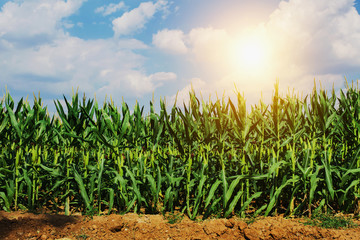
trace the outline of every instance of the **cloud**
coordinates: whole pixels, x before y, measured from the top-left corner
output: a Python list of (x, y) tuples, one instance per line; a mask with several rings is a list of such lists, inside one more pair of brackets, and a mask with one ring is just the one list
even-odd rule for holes
[(185, 34), (182, 30), (175, 30), (163, 29), (153, 36), (153, 43), (155, 47), (168, 53), (175, 54), (188, 54), (192, 62), (198, 66), (206, 68), (210, 66), (217, 66), (212, 69), (219, 69), (223, 72), (223, 68), (227, 68), (230, 48), (229, 47), (233, 37), (224, 29), (216, 29), (212, 27), (192, 28), (189, 33)]
[(11, 1), (4, 4), (1, 9), (0, 16), (0, 36), (2, 40), (7, 41), (18, 47), (23, 45), (25, 39), (28, 44), (33, 45), (40, 44), (51, 41), (54, 37), (64, 34), (61, 28), (61, 20), (66, 17), (70, 16), (78, 10), (82, 4), (83, 0), (62, 1), (56, 0), (41, 1), (37, 0), (33, 0), (29, 1), (17, 1), (13, 2)]
[(120, 101), (121, 96), (130, 97), (140, 97), (145, 94), (150, 93), (167, 81), (172, 81), (176, 79), (176, 74), (171, 72), (156, 72), (152, 74), (148, 74), (142, 69), (146, 58), (133, 52), (129, 47), (144, 47), (136, 41), (116, 41), (112, 39), (102, 40), (84, 40), (73, 37), (67, 37), (57, 40), (50, 44), (45, 44), (35, 49), (30, 48), (26, 49), (8, 51), (7, 54), (0, 56), (0, 61), (2, 64), (0, 68), (0, 78), (7, 79), (6, 83), (9, 87), (25, 92), (37, 91), (44, 92), (48, 94), (56, 94), (69, 92), (72, 87), (78, 87), (84, 92), (91, 94), (97, 93), (100, 98), (106, 95), (110, 95), (115, 96), (114, 99)]
[[(141, 67), (144, 60), (142, 56), (134, 53), (128, 49), (123, 49), (119, 43), (112, 40), (94, 40), (88, 41), (73, 37), (66, 37), (56, 40), (50, 44), (44, 44), (36, 49), (32, 48), (8, 51), (11, 61), (5, 61), (6, 56), (1, 57), (4, 62), (2, 69), (11, 74), (16, 78), (25, 80), (30, 76), (41, 79), (49, 79), (49, 81), (34, 86), (31, 88), (38, 87), (47, 91), (45, 92), (65, 92), (69, 85), (74, 86), (79, 86), (84, 90), (92, 92), (96, 90), (96, 86), (106, 84), (110, 81), (122, 81), (117, 78), (112, 80), (109, 76), (114, 75), (120, 75), (127, 72)], [(113, 74), (102, 74), (104, 70), (107, 70)], [(53, 85), (59, 86), (54, 89)]]
[(73, 24), (73, 23), (68, 21), (64, 21), (62, 24), (65, 29), (69, 29), (73, 28), (75, 24)]
[[(176, 102), (177, 106), (182, 107), (183, 103), (187, 104), (189, 100), (189, 93), (193, 91), (192, 90), (196, 91), (196, 95), (198, 96), (201, 94), (210, 94), (210, 93), (206, 87), (207, 83), (203, 80), (199, 78), (193, 78), (189, 80), (190, 83), (186, 85), (183, 89), (179, 90), (176, 94), (169, 97), (170, 100), (168, 106), (173, 106), (176, 100)], [(203, 90), (205, 91), (200, 91)]]
[(155, 3), (151, 2), (143, 2), (136, 8), (124, 13), (121, 17), (117, 18), (112, 21), (114, 34), (115, 38), (133, 33), (140, 29), (144, 28), (145, 24), (152, 18), (157, 11), (166, 11), (168, 2), (164, 0), (160, 0)]
[(157, 72), (159, 73), (152, 74), (149, 76), (149, 80), (156, 83), (161, 83), (163, 82), (176, 80), (177, 77), (175, 73), (169, 72)]
[[(169, 72), (160, 72), (152, 74), (148, 76), (138, 71), (128, 71), (125, 73), (119, 72), (111, 73), (109, 77), (110, 81), (105, 86), (100, 88), (97, 92), (104, 95), (108, 94), (117, 95), (120, 93), (123, 96), (127, 97), (134, 96), (138, 98), (145, 94), (153, 92), (156, 88), (160, 86), (165, 82), (176, 80), (177, 77), (175, 73)], [(118, 80), (111, 80), (116, 79)]]
[[(293, 84), (299, 79), (305, 79), (307, 75), (307, 81), (300, 81), (310, 89), (313, 84), (314, 77), (319, 76), (326, 76), (331, 79), (330, 73), (336, 80), (335, 85), (339, 85), (339, 82), (345, 82), (336, 76), (345, 75), (354, 71), (360, 67), (360, 56), (353, 53), (360, 52), (360, 17), (354, 6), (354, 1), (350, 0), (332, 1), (295, 1), (293, 0), (288, 2), (281, 2), (278, 9), (270, 16), (270, 21), (264, 25), (269, 38), (276, 50), (273, 58), (278, 64), (279, 77), (284, 76), (285, 83), (301, 87), (300, 84)], [(298, 69), (296, 71), (288, 73), (285, 69)], [(282, 58), (286, 58), (285, 62)]]
[[(77, 12), (86, 0), (25, 0), (7, 1), (0, 9), (0, 84), (27, 93), (42, 91), (52, 95), (66, 93), (73, 87), (77, 87), (89, 94), (97, 93), (99, 97), (106, 94), (116, 97), (141, 97), (156, 90), (160, 86), (175, 82), (174, 87), (184, 88), (179, 91), (179, 99), (186, 99), (192, 83), (195, 90), (214, 95), (216, 90), (220, 95), (224, 89), (231, 95), (236, 84), (240, 92), (244, 92), (249, 101), (258, 101), (262, 90), (265, 96), (271, 96), (275, 80), (280, 79), (280, 86), (293, 88), (305, 92), (312, 89), (314, 78), (331, 86), (340, 87), (344, 81), (342, 76), (360, 70), (360, 17), (351, 0), (326, 1), (298, 0), (282, 1), (266, 22), (253, 29), (202, 27), (197, 27), (185, 32), (179, 29), (164, 29), (153, 35), (152, 43), (157, 49), (177, 56), (171, 56), (177, 63), (166, 62), (165, 66), (156, 61), (163, 61), (165, 55), (155, 56), (156, 52), (146, 52), (155, 58), (153, 66), (160, 69), (156, 71), (146, 71), (146, 58), (142, 54), (149, 46), (142, 42), (127, 36), (142, 30), (155, 15), (160, 13), (164, 19), (169, 13), (170, 1), (163, 0), (142, 2), (137, 8), (132, 9), (113, 20), (114, 38), (107, 39), (87, 40), (71, 36), (66, 29), (76, 23), (69, 22), (66, 18)], [(235, 44), (246, 35), (255, 35), (266, 42), (270, 50), (268, 66), (253, 72), (249, 72), (235, 64), (231, 56)], [(108, 15), (120, 10), (125, 6), (121, 3), (105, 5), (95, 11), (104, 15)], [(178, 79), (188, 79), (182, 86)]]
[(229, 46), (231, 41), (231, 37), (227, 31), (223, 29), (215, 29), (211, 27), (205, 28), (196, 28), (191, 30), (188, 35), (188, 44), (190, 48), (191, 53), (200, 66), (204, 67), (207, 69), (211, 66), (216, 66), (217, 69), (223, 70), (223, 68), (227, 68), (227, 62), (229, 50)]
[[(278, 9), (270, 16), (270, 21), (266, 24), (266, 28), (272, 41), (277, 43), (278, 47), (283, 51), (293, 50), (297, 54), (291, 54), (292, 62), (306, 66), (313, 70), (321, 68), (327, 72), (330, 68), (342, 63), (354, 60), (358, 64), (360, 59), (351, 52), (359, 49), (360, 43), (359, 39), (360, 29), (360, 17), (353, 5), (354, 1), (349, 0), (333, 1), (297, 1), (281, 2)], [(306, 63), (310, 60), (311, 64)]]
[(104, 16), (107, 16), (112, 14), (124, 8), (125, 7), (125, 3), (121, 1), (117, 4), (111, 3), (109, 5), (105, 5), (97, 8), (95, 9), (95, 13), (100, 13)]
[[(255, 103), (260, 99), (261, 93), (270, 98), (276, 78), (285, 93), (289, 87), (306, 94), (310, 92), (313, 87), (314, 80), (323, 82), (325, 87), (331, 88), (333, 84), (338, 88), (344, 84), (344, 75), (351, 74), (358, 71), (360, 64), (360, 35), (360, 17), (354, 6), (354, 1), (350, 0), (331, 1), (321, 0), (317, 1), (307, 0), (290, 0), (280, 2), (279, 6), (269, 17), (269, 21), (259, 24), (255, 29), (243, 29), (237, 32), (209, 27), (205, 28), (195, 28), (183, 35), (182, 39), (188, 51), (188, 56), (191, 60), (190, 64), (197, 67), (197, 76), (207, 83), (196, 87), (203, 92), (210, 92), (226, 90), (230, 96), (233, 91), (235, 82), (240, 92), (245, 93), (249, 101)], [(269, 49), (267, 65), (258, 71), (248, 72), (231, 63), (231, 59), (227, 54), (234, 50), (233, 46), (240, 38), (251, 36), (256, 36), (262, 40)], [(170, 44), (161, 49), (166, 50)], [(159, 44), (154, 44), (160, 48)]]
[(187, 48), (184, 42), (184, 37), (185, 39), (184, 33), (180, 30), (172, 30), (164, 29), (153, 35), (153, 39), (152, 42), (157, 48), (161, 49), (170, 53), (179, 54), (183, 54), (187, 53)]
[(79, 87), (80, 91), (90, 96), (96, 93), (100, 100), (106, 95), (112, 95), (114, 100), (120, 101), (122, 96), (132, 99), (153, 92), (156, 88), (169, 81), (174, 81), (177, 77), (176, 73), (162, 71), (147, 73), (144, 66), (146, 58), (137, 51), (149, 48), (146, 44), (136, 39), (126, 38), (115, 39), (111, 38), (107, 39), (87, 40), (72, 36), (64, 31), (64, 24), (68, 23), (63, 19), (77, 11), (81, 6), (82, 1), (56, 1), (29, 0), (22, 2), (7, 2), (0, 11), (0, 86), (7, 86), (19, 93), (28, 94), (39, 91), (53, 98), (62, 94), (70, 93), (71, 89)]

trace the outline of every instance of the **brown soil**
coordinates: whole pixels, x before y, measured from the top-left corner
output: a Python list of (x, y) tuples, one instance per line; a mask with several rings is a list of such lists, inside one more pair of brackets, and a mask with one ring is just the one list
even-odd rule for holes
[(0, 239), (39, 239), (43, 240), (48, 239), (68, 240), (91, 239), (252, 239), (360, 239), (360, 227), (348, 229), (323, 229), (318, 227), (308, 226), (301, 223), (304, 219), (286, 219), (282, 217), (273, 217), (261, 218), (250, 224), (236, 218), (226, 219), (214, 219), (202, 221), (192, 221), (185, 217), (174, 224), (169, 223), (170, 218), (165, 218), (161, 215), (139, 215), (131, 213), (124, 215), (112, 215), (94, 216), (92, 219), (81, 215), (69, 216), (49, 214), (36, 214), (25, 212), (9, 212), (0, 211)]

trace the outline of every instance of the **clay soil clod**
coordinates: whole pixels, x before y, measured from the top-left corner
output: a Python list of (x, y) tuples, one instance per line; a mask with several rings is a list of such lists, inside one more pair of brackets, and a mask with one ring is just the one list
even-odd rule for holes
[[(230, 219), (210, 219), (198, 222), (190, 220), (185, 215), (179, 222), (171, 223), (161, 215), (138, 215), (133, 213), (129, 213), (124, 215), (111, 215), (95, 216), (91, 218), (78, 215), (76, 216), (69, 216), (50, 214), (37, 214), (26, 212), (9, 212), (0, 211), (0, 239), (8, 240), (19, 239), (63, 240), (96, 239), (226, 239), (319, 239), (359, 239), (360, 233), (360, 227), (344, 229), (326, 229), (315, 226), (304, 225), (302, 219), (286, 219), (282, 217), (268, 217), (260, 218), (248, 225), (245, 220), (234, 217)], [(355, 222), (359, 225), (359, 220)]]

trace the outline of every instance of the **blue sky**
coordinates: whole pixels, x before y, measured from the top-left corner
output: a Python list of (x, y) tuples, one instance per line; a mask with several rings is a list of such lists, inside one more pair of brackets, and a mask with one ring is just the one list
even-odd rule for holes
[(250, 104), (257, 103), (262, 95), (269, 100), (272, 94), (274, 82), (278, 79), (283, 93), (290, 89), (306, 94), (312, 90), (314, 79), (321, 82), (324, 87), (330, 89), (333, 85), (338, 89), (344, 87), (344, 77), (351, 81), (360, 78), (360, 30), (359, 1), (345, 0), (284, 0), (155, 0), (151, 1), (131, 0), (126, 1), (100, 0), (14, 0), (0, 2), (0, 90), (3, 95), (7, 88), (16, 100), (39, 92), (50, 112), (54, 111), (53, 99), (61, 99), (63, 94), (70, 97), (73, 88), (89, 97), (96, 96), (99, 101), (110, 95), (119, 106), (123, 97), (131, 107), (137, 100), (146, 106), (154, 93), (156, 100), (165, 96), (170, 105), (178, 92), (178, 102), (185, 101), (191, 86), (204, 96), (221, 94), (231, 97), (234, 93), (234, 84), (245, 96)]

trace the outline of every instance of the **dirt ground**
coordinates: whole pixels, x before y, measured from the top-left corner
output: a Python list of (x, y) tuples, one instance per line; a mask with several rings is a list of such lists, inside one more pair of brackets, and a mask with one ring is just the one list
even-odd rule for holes
[[(113, 239), (229, 239), (337, 239), (360, 239), (360, 227), (348, 229), (323, 229), (318, 227), (308, 226), (301, 223), (305, 219), (288, 219), (281, 217), (272, 217), (260, 218), (253, 222), (248, 224), (243, 220), (237, 218), (225, 219), (213, 219), (202, 221), (192, 221), (185, 217), (177, 219), (177, 223), (170, 223), (175, 217), (165, 217), (162, 215), (139, 215), (132, 213), (124, 215), (111, 215), (95, 216), (91, 218), (79, 215), (69, 216), (50, 214), (36, 214), (25, 212), (13, 212), (11, 213), (0, 211), (0, 239), (29, 239), (54, 240)], [(354, 222), (360, 225), (360, 222)]]

